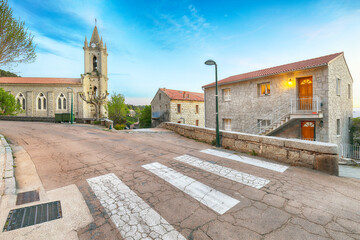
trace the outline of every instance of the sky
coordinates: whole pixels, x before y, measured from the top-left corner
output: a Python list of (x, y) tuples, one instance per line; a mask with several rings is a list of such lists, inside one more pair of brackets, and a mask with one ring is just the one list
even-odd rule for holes
[(354, 107), (360, 107), (360, 1), (356, 0), (299, 0), (289, 1), (251, 0), (247, 1), (235, 0), (231, 1), (223, 0), (176, 0), (92, 0), (59, 0), (55, 1), (37, 0), (9, 0), (9, 4), (17, 18), (21, 18), (34, 36), (37, 58), (34, 63), (11, 66), (6, 69), (16, 73), (23, 77), (79, 77), (84, 72), (83, 55), (83, 48), (85, 36), (90, 40), (96, 18), (99, 32), (108, 48), (108, 72), (110, 93), (120, 93), (124, 95), (127, 103), (134, 104), (149, 104), (159, 87), (171, 89), (202, 92), (201, 86), (214, 81), (214, 68), (203, 63), (210, 58), (217, 62), (219, 79), (238, 74), (339, 52), (344, 52), (354, 83)]

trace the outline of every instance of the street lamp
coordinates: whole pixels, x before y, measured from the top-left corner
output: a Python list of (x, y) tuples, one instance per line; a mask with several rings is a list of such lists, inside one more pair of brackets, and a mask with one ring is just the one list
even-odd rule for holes
[(71, 89), (71, 124), (73, 124), (73, 88), (69, 87), (67, 87), (67, 89)]
[(216, 87), (216, 91), (215, 95), (216, 99), (216, 147), (221, 147), (220, 142), (219, 125), (218, 108), (218, 84), (217, 69), (217, 65), (215, 61), (213, 60), (208, 60), (204, 63), (207, 65), (215, 65), (215, 73)]

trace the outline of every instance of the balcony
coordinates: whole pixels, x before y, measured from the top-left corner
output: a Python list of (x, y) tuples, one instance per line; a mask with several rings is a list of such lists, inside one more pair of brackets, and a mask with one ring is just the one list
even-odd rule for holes
[(290, 106), (290, 119), (313, 118), (323, 118), (323, 114), (321, 110), (321, 102), (319, 98), (320, 97), (314, 96), (316, 97), (307, 98), (303, 98), (291, 99)]
[(152, 112), (152, 119), (159, 119), (161, 115), (161, 112)]

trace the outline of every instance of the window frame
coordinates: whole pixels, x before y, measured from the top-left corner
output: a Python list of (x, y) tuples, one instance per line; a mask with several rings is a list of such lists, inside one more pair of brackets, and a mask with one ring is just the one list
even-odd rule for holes
[(58, 95), (56, 105), (57, 103), (57, 110), (67, 110), (67, 105), (66, 107), (67, 100), (65, 94), (63, 94), (62, 92)]
[(232, 131), (231, 123), (231, 119), (229, 118), (225, 118), (224, 117), (223, 122), (224, 131)]
[(351, 84), (348, 84), (348, 99), (351, 99)]
[(43, 93), (41, 92), (37, 95), (36, 106), (37, 104), (36, 109), (38, 111), (46, 111), (47, 109), (47, 99)]
[[(271, 86), (270, 82), (262, 82), (264, 83), (259, 83), (258, 86), (258, 96), (262, 97), (269, 96), (270, 96), (271, 92)], [(265, 86), (265, 88), (264, 91), (265, 89), (264, 95), (262, 92), (262, 86)], [(267, 87), (268, 85), (268, 89)]]
[(231, 101), (231, 89), (229, 88), (224, 88), (226, 89), (222, 89), (223, 95), (223, 101), (226, 102)]
[(181, 104), (177, 104), (177, 113), (181, 113)]
[(20, 92), (19, 92), (16, 97), (17, 102), (20, 104), (22, 110), (26, 110), (26, 100), (24, 95)]
[(199, 114), (199, 105), (195, 105), (195, 113), (198, 114)]
[(341, 79), (340, 78), (336, 78), (336, 94), (337, 96), (341, 96)]
[(340, 127), (341, 127), (340, 119), (337, 119), (336, 122), (336, 132), (337, 136), (340, 136), (341, 135), (341, 131)]

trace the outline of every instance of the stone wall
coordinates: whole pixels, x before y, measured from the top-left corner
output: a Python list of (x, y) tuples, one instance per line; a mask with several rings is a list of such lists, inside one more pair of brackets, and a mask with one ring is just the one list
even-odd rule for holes
[[(221, 139), (222, 147), (228, 149), (248, 153), (254, 152), (259, 156), (294, 166), (299, 166), (314, 169), (333, 175), (338, 175), (338, 161), (337, 146), (334, 144), (306, 141), (294, 139), (287, 139), (276, 137), (262, 136), (235, 132), (221, 131)], [(160, 127), (168, 129), (186, 137), (205, 142), (210, 144), (214, 142), (216, 137), (214, 129), (192, 126), (181, 124), (167, 122), (161, 124)]]
[[(67, 85), (62, 86), (56, 85), (45, 84), (41, 85), (29, 84), (2, 84), (0, 87), (6, 91), (11, 93), (15, 97), (21, 92), (24, 96), (26, 101), (25, 105), (25, 109), (23, 113), (18, 114), (18, 116), (37, 117), (39, 118), (54, 117), (56, 113), (66, 113), (71, 111), (71, 91), (67, 89)], [(75, 117), (83, 118), (83, 112), (82, 110), (84, 102), (78, 95), (79, 92), (82, 92), (82, 85), (70, 85), (74, 90), (74, 113)], [(47, 105), (45, 110), (39, 110), (37, 107), (37, 98), (40, 93), (43, 93), (45, 96), (47, 101)], [(58, 97), (62, 92), (66, 98), (66, 109), (58, 109), (57, 103)]]
[[(329, 107), (329, 134), (330, 142), (338, 144), (345, 143), (349, 143), (350, 139), (349, 132), (349, 118), (352, 119), (353, 115), (353, 93), (352, 89), (353, 81), (343, 55), (329, 63), (329, 87), (328, 91)], [(340, 95), (337, 95), (336, 90), (336, 80), (338, 77), (340, 80)], [(340, 134), (337, 134), (337, 119), (340, 119)], [(348, 84), (350, 84), (350, 98), (348, 95)]]
[[(179, 122), (184, 123), (190, 125), (196, 126), (196, 120), (198, 120), (198, 126), (205, 127), (205, 123), (204, 102), (200, 101), (178, 100), (171, 100), (170, 107), (170, 121), (173, 122)], [(177, 111), (177, 105), (180, 104), (181, 108), (181, 112), (179, 114)], [(199, 111), (200, 112), (196, 113), (196, 105), (198, 105)]]

